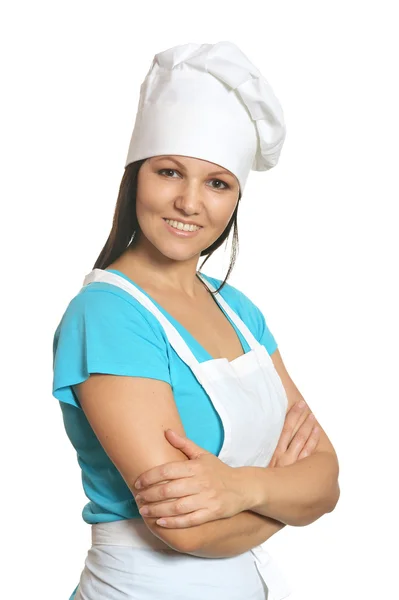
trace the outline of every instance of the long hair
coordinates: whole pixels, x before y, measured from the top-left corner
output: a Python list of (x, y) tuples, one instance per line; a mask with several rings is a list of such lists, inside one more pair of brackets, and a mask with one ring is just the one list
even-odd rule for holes
[[(126, 249), (134, 245), (135, 232), (139, 230), (139, 226), (136, 214), (136, 202), (137, 182), (139, 170), (146, 159), (133, 162), (126, 166), (120, 185), (118, 196), (113, 217), (112, 227), (108, 238), (95, 263), (93, 268), (105, 269), (118, 258), (119, 258)], [(201, 252), (200, 256), (207, 256), (200, 266), (200, 270), (213, 253), (229, 236), (232, 227), (234, 227), (230, 262), (225, 279), (216, 291), (210, 293), (218, 293), (226, 283), (235, 263), (238, 252), (238, 238), (237, 217), (238, 207), (241, 197), (240, 193), (237, 204), (231, 219), (223, 232), (213, 244)]]

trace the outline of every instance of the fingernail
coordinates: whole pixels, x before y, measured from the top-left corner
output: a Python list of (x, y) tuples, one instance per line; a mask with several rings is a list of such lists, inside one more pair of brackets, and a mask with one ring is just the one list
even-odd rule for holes
[(164, 526), (166, 525), (166, 520), (164, 519), (159, 519), (155, 522), (159, 525)]
[(302, 400), (300, 402), (299, 400), (298, 407), (300, 408), (304, 408), (306, 403)]
[(139, 510), (139, 512), (142, 516), (143, 515), (147, 515), (149, 511), (148, 507), (145, 506), (143, 507)]
[(140, 489), (142, 487), (141, 484), (140, 480), (137, 480), (135, 484), (135, 488), (138, 489)]

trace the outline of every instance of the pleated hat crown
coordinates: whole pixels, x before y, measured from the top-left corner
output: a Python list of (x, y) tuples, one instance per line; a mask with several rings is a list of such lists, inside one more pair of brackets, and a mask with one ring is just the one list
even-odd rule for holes
[(277, 165), (285, 137), (286, 132), (282, 108), (270, 85), (257, 69), (233, 42), (222, 41), (215, 44), (202, 44), (190, 43), (176, 46), (155, 55), (150, 68), (141, 86), (138, 108), (125, 166), (138, 160), (160, 155), (180, 155), (198, 158), (217, 164), (230, 171), (238, 178), (242, 194), (250, 170), (265, 171)]

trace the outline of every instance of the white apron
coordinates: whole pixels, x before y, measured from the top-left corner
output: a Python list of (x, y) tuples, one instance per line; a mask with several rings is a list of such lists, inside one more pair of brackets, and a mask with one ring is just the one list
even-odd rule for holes
[[(91, 524), (92, 541), (74, 600), (207, 600), (281, 600), (290, 594), (289, 586), (266, 550), (266, 542), (237, 556), (224, 558), (203, 558), (177, 552), (151, 533), (141, 518)], [(134, 285), (119, 275), (102, 269), (94, 269), (85, 277), (83, 286), (100, 281), (118, 286), (132, 295), (159, 320), (171, 345), (179, 356), (189, 367), (208, 395), (220, 417), (224, 431), (224, 443), (217, 457), (231, 467), (252, 466), (265, 467), (269, 464), (283, 428), (288, 402), (282, 382), (265, 347), (258, 343), (245, 324), (218, 293), (214, 298), (240, 331), (250, 347), (250, 351), (229, 362), (225, 357), (199, 363), (176, 329), (149, 298)], [(216, 289), (198, 273), (205, 285), (212, 291)]]

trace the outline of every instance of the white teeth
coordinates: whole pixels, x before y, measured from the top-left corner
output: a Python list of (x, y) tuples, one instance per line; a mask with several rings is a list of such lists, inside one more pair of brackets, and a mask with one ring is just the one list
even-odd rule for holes
[(173, 220), (165, 219), (165, 220), (168, 224), (174, 228), (185, 231), (195, 231), (199, 229), (201, 228), (192, 224), (184, 224), (175, 220)]

